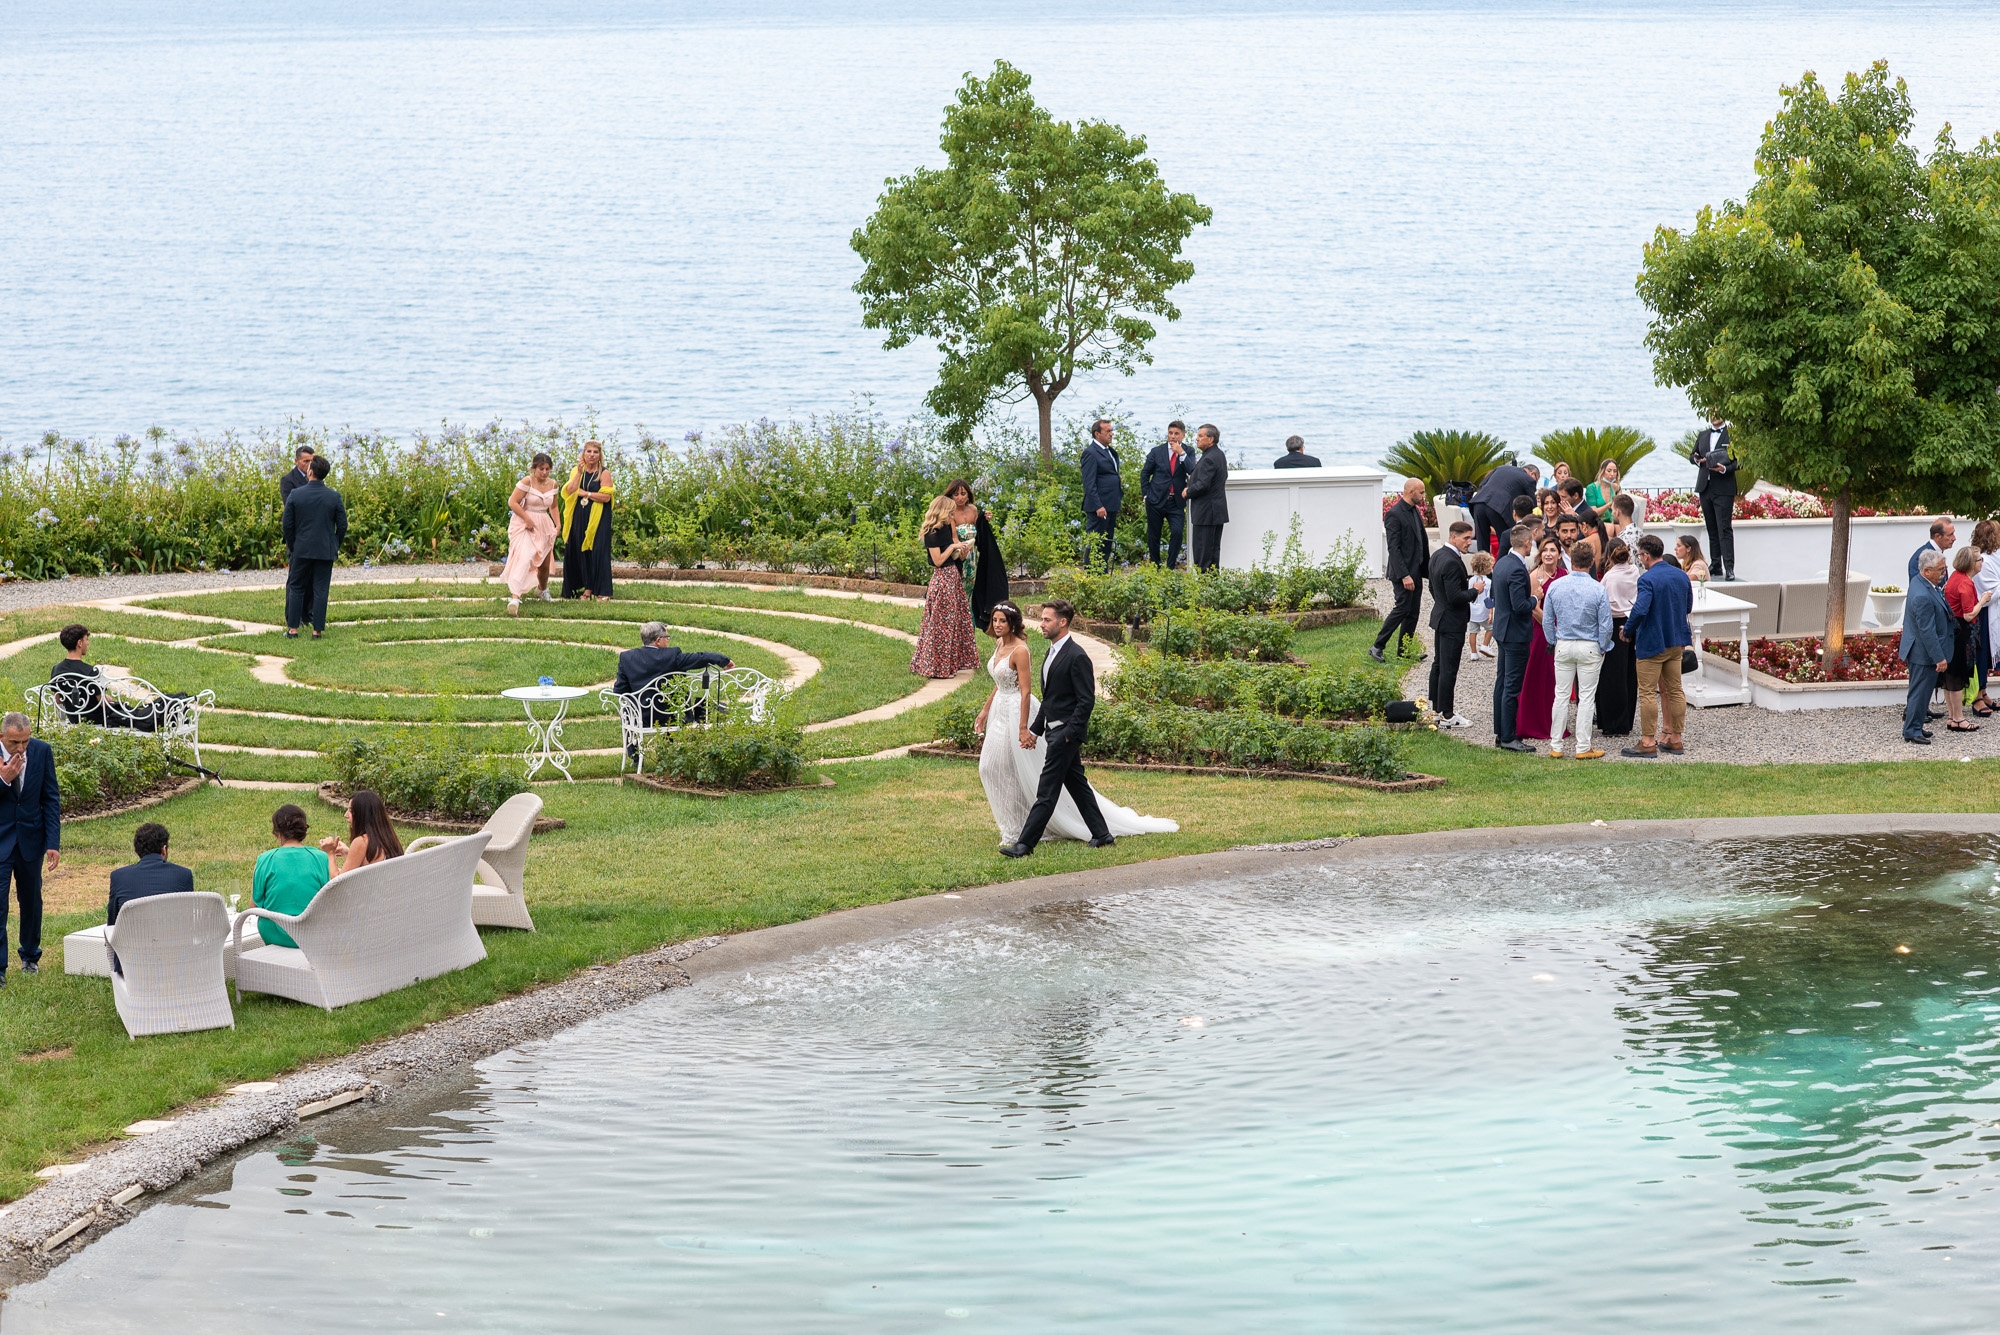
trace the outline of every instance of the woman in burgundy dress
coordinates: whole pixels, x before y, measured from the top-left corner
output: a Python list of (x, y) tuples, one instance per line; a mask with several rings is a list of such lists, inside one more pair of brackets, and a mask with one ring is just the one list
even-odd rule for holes
[(1555, 677), (1553, 651), (1542, 630), (1542, 607), (1547, 583), (1564, 575), (1561, 543), (1553, 536), (1545, 536), (1537, 543), (1535, 564), (1529, 573), (1530, 588), (1537, 604), (1528, 660), (1518, 701), (1517, 736), (1526, 739), (1548, 740), (1551, 732)]
[(926, 552), (933, 569), (926, 597), (925, 610), (912, 667), (913, 674), (935, 679), (948, 678), (977, 667), (979, 661), (971, 609), (963, 573), (964, 561), (975, 551), (975, 540), (960, 540), (953, 523), (957, 504), (951, 495), (937, 497), (928, 508), (921, 527)]

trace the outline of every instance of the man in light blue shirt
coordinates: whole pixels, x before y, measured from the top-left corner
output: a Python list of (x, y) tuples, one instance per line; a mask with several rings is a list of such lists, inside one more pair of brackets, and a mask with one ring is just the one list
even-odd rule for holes
[(1603, 758), (1604, 750), (1591, 746), (1595, 696), (1604, 658), (1613, 645), (1613, 616), (1608, 597), (1602, 585), (1588, 573), (1579, 571), (1551, 580), (1544, 591), (1542, 632), (1554, 650), (1555, 684), (1551, 720), (1551, 758), (1563, 758), (1562, 737), (1572, 684), (1577, 692), (1574, 757), (1579, 760)]

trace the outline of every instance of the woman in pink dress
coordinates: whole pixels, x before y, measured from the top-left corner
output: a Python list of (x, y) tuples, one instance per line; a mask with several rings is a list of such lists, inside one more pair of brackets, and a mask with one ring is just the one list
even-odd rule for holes
[(553, 462), (549, 455), (537, 452), (532, 461), (530, 474), (520, 480), (509, 498), (509, 553), (502, 573), (510, 593), (508, 613), (518, 617), (521, 600), (533, 587), (544, 601), (553, 601), (548, 588), (557, 529), (552, 510), (558, 489), (551, 476)]
[(1535, 564), (1529, 573), (1530, 588), (1537, 604), (1528, 660), (1518, 701), (1517, 734), (1520, 738), (1546, 740), (1550, 738), (1555, 680), (1553, 651), (1542, 630), (1542, 605), (1547, 584), (1564, 574), (1561, 543), (1554, 536), (1544, 536), (1537, 544)]

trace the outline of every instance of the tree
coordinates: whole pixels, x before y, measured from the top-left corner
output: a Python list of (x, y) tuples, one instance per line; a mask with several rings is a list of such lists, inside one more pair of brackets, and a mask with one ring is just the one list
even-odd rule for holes
[(1169, 192), (1142, 139), (1103, 122), (1057, 122), (1033, 100), (1028, 76), (1003, 61), (983, 80), (969, 74), (945, 116), (941, 141), (947, 165), (888, 180), (875, 213), (851, 240), (866, 266), (854, 289), (862, 298), (864, 326), (888, 330), (885, 348), (899, 348), (922, 336), (935, 341), (942, 355), (938, 382), (926, 398), (951, 440), (963, 441), (994, 402), (1032, 397), (1037, 405), (1042, 459), (1053, 462), (1052, 408), (1079, 372), (1110, 368), (1132, 375), (1156, 331), (1148, 316), (1178, 319), (1167, 293), (1195, 272), (1179, 253), (1196, 224), (1208, 224), (1212, 212), (1187, 194)]
[(1757, 475), (1829, 498), (1833, 522), (1823, 663), (1830, 670), (1843, 656), (1848, 531), (1855, 505), (1911, 505), (1983, 516), (2000, 494), (2000, 146), (1987, 139), (1969, 153), (1955, 148), (1947, 125), (1927, 162), (1907, 141), (1913, 115), (1905, 84), (1878, 61), (1865, 75), (1848, 74), (1836, 99), (1810, 74), (1781, 90), (1782, 110), (1765, 128), (1747, 200), (1702, 209), (1691, 232), (1660, 227), (1646, 250), (1637, 290), (1654, 315), (1647, 337), (1659, 384), (1685, 387), (1697, 409), (1719, 408), (1731, 421), (1734, 448)]

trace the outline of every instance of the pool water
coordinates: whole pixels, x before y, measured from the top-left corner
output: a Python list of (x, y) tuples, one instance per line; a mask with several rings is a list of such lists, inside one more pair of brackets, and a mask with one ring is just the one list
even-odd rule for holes
[(1526, 854), (1313, 861), (1278, 875), (1103, 898), (821, 955), (680, 991), (490, 1061), (420, 1103), (328, 1118), (187, 1183), (0, 1308), (5, 1335), (54, 1330), (931, 1331), (1410, 1331), (1964, 1329), (1994, 1311), (2000, 1094), (1992, 1079), (2000, 967), (2000, 844), (1945, 837), (1567, 847)]

